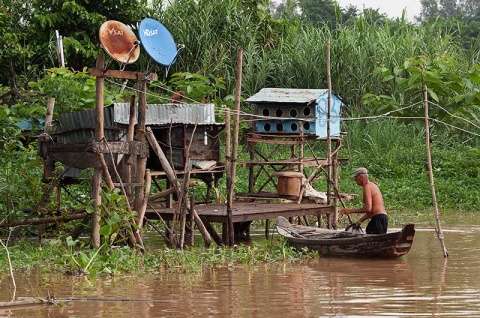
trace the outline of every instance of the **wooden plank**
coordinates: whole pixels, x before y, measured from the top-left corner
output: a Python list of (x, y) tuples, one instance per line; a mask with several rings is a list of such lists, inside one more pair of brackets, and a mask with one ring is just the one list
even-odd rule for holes
[[(245, 166), (266, 166), (281, 165), (285, 166), (289, 165), (292, 166), (296, 166), (300, 165), (300, 161), (292, 160), (282, 160), (278, 161), (248, 161), (242, 164)], [(314, 167), (319, 165), (323, 166), (327, 164), (327, 160), (326, 159), (304, 158), (303, 165), (305, 167)]]
[(148, 144), (144, 141), (135, 141), (131, 142), (108, 142), (108, 144), (104, 142), (81, 143), (55, 144), (50, 144), (47, 146), (48, 154), (53, 153), (82, 153), (87, 151), (97, 153), (103, 153), (126, 154), (148, 156), (149, 152), (148, 148)]
[(136, 80), (142, 80), (157, 81), (158, 77), (156, 73), (142, 72), (123, 71), (119, 70), (106, 70), (98, 68), (88, 68), (88, 74), (92, 76), (103, 77), (123, 79)]
[[(274, 219), (279, 216), (291, 217), (300, 216), (324, 214), (329, 214), (334, 212), (334, 207), (325, 205), (315, 204), (290, 204), (280, 203), (276, 204), (272, 203), (255, 203), (235, 202), (232, 209), (232, 214), (233, 222), (242, 222), (260, 220)], [(205, 218), (210, 222), (227, 223), (227, 208), (226, 204), (210, 204), (208, 205), (197, 205), (197, 212), (200, 217)], [(174, 214), (174, 210), (170, 208), (166, 208), (159, 206), (155, 207), (154, 203), (155, 211), (157, 212), (167, 219)]]

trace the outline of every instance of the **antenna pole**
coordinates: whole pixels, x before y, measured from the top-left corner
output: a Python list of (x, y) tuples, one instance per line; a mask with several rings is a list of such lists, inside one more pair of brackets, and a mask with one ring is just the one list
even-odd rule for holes
[(64, 58), (63, 43), (62, 37), (59, 34), (58, 30), (55, 30), (56, 41), (57, 51), (57, 56), (60, 67), (64, 68), (65, 66)]

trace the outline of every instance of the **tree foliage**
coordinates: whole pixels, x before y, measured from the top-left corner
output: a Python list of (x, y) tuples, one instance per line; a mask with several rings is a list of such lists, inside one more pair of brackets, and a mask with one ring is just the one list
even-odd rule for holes
[(465, 18), (470, 18), (475, 16), (479, 14), (480, 8), (480, 2), (476, 0), (421, 0), (421, 12), (420, 19), (424, 21), (427, 20), (433, 20), (439, 17), (444, 19)]

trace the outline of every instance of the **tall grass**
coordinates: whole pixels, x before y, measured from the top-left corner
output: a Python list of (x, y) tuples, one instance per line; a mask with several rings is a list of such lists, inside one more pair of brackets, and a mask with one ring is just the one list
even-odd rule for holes
[[(419, 130), (415, 125), (398, 123), (393, 119), (380, 119), (368, 121), (351, 121), (346, 123), (344, 128), (348, 131), (344, 152), (351, 160), (343, 166), (341, 175), (349, 176), (356, 167), (363, 166), (368, 168), (373, 181), (377, 183), (383, 192), (387, 209), (399, 211), (424, 210), (432, 206), (432, 202), (427, 168), (425, 138), (424, 130)], [(432, 135), (432, 154), (434, 178), (438, 202), (440, 209), (472, 211), (478, 209), (480, 202), (479, 194), (480, 190), (480, 170), (477, 165), (480, 160), (480, 149), (460, 144), (452, 145), (442, 132), (435, 129)], [(340, 180), (340, 188), (345, 192), (361, 194), (361, 188), (357, 187), (351, 178), (345, 177)], [(362, 204), (359, 196), (353, 204)]]
[[(234, 90), (236, 70), (237, 46), (242, 46), (244, 50), (243, 73), (243, 95), (248, 97), (264, 87), (317, 88), (326, 88), (326, 60), (327, 38), (331, 38), (331, 66), (333, 90), (338, 93), (352, 106), (368, 113), (373, 110), (363, 108), (362, 97), (365, 93), (386, 94), (399, 94), (395, 86), (371, 75), (373, 70), (380, 65), (390, 68), (401, 65), (406, 58), (426, 55), (447, 54), (462, 62), (461, 68), (467, 68), (478, 62), (478, 55), (473, 52), (464, 52), (459, 41), (452, 35), (454, 31), (442, 30), (436, 23), (420, 26), (412, 25), (401, 19), (376, 22), (362, 16), (356, 22), (338, 26), (332, 31), (327, 24), (316, 26), (306, 24), (293, 20), (274, 20), (266, 7), (247, 8), (242, 0), (209, 1), (179, 0), (173, 1), (163, 10), (157, 10), (156, 18), (163, 22), (171, 32), (177, 43), (184, 43), (186, 48), (170, 72), (179, 71), (198, 72), (215, 78), (222, 77), (226, 79), (227, 87), (226, 94), (231, 94)], [(405, 100), (405, 104), (415, 101)]]
[[(372, 75), (377, 65), (391, 69), (403, 64), (406, 58), (421, 56), (449, 55), (458, 62), (458, 71), (463, 74), (474, 65), (478, 64), (479, 53), (474, 50), (465, 53), (453, 30), (445, 30), (435, 23), (422, 25), (409, 24), (404, 19), (376, 21), (362, 16), (353, 23), (338, 25), (334, 31), (326, 25), (314, 26), (295, 21), (274, 20), (264, 7), (246, 11), (241, 0), (213, 1), (182, 0), (173, 2), (158, 18), (165, 22), (178, 42), (186, 43), (187, 49), (175, 67), (193, 72), (199, 71), (213, 77), (224, 77), (227, 84), (227, 94), (233, 93), (236, 70), (236, 45), (241, 45), (244, 51), (242, 89), (243, 97), (251, 96), (264, 87), (305, 88), (326, 88), (326, 64), (327, 38), (331, 39), (331, 70), (333, 90), (349, 104), (345, 116), (378, 115), (382, 110), (363, 106), (362, 99), (365, 93), (392, 95), (406, 105), (422, 100), (422, 94), (403, 97), (395, 83)], [(342, 169), (342, 175), (346, 175), (357, 166), (367, 166), (383, 188), (389, 208), (424, 208), (430, 205), (430, 194), (426, 167), (424, 131), (413, 124), (403, 124), (393, 120), (346, 121), (343, 130), (348, 132), (342, 155), (352, 159)], [(477, 176), (464, 179), (462, 169), (466, 169), (474, 175), (475, 168), (465, 163), (462, 167), (455, 167), (453, 154), (460, 154), (474, 160), (479, 157), (474, 148), (458, 145), (465, 138), (454, 131), (436, 125), (432, 137), (435, 165), (440, 179), (437, 186), (440, 198), (456, 192), (459, 197), (467, 197), (462, 202), (449, 200), (441, 201), (441, 207), (467, 209), (477, 202), (474, 195), (465, 195), (471, 188), (476, 189)], [(238, 191), (247, 191), (248, 176), (239, 168), (237, 184)], [(340, 185), (346, 191), (359, 191), (350, 179), (342, 179)], [(470, 138), (468, 145), (476, 145), (475, 138)], [(457, 188), (453, 190), (453, 179), (464, 181), (455, 183)]]

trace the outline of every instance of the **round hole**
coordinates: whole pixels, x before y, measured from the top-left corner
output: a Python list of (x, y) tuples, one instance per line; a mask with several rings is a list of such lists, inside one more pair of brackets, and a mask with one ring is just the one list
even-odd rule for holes
[(290, 112), (290, 117), (297, 117), (298, 113), (296, 109), (291, 109)]
[(283, 115), (283, 110), (279, 108), (278, 109), (277, 108), (275, 112), (276, 116), (277, 117), (282, 117)]
[(283, 130), (283, 124), (281, 123), (277, 123), (276, 126), (276, 128), (278, 132), (282, 132)]
[(291, 126), (291, 130), (292, 132), (296, 132), (298, 130), (298, 126), (297, 123), (292, 123)]
[(310, 124), (309, 122), (305, 122), (304, 121), (303, 126), (304, 131), (309, 131), (310, 129)]
[(271, 125), (268, 123), (267, 122), (264, 126), (264, 130), (268, 132), (271, 130)]
[(305, 107), (303, 110), (303, 113), (305, 117), (308, 117), (311, 113), (311, 111), (309, 107)]
[(262, 115), (265, 116), (270, 116), (270, 110), (267, 108), (266, 108), (262, 110)]

